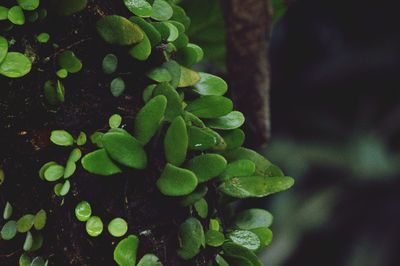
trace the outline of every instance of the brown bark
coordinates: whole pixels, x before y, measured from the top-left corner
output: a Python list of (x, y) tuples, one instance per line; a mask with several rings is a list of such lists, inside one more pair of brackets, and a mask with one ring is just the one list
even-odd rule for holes
[(247, 138), (247, 145), (254, 147), (260, 147), (266, 143), (270, 135), (270, 121), (269, 98), (270, 81), (269, 66), (267, 56), (269, 33), (271, 26), (271, 14), (268, 1), (264, 0), (221, 0), (224, 9), (227, 33), (227, 64), (229, 77), (228, 78), (232, 96), (237, 108), (244, 113), (246, 120), (245, 126)]

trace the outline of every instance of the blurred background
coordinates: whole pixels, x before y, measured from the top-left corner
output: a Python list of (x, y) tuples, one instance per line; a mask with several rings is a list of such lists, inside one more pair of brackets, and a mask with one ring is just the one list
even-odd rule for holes
[[(400, 19), (396, 1), (383, 0), (377, 1), (298, 0), (289, 2), (271, 1), (275, 11), (268, 54), (271, 68), (271, 91), (272, 135), (266, 148), (259, 148), (262, 153), (296, 179), (296, 185), (289, 191), (272, 196), (262, 204), (274, 214), (274, 241), (261, 256), (268, 266), (391, 266), (400, 265), (400, 159)], [(205, 48), (207, 61), (198, 68), (210, 68), (222, 74), (226, 73), (225, 29), (223, 15), (218, 1), (209, 1), (187, 0), (182, 2), (192, 19), (191, 39)]]

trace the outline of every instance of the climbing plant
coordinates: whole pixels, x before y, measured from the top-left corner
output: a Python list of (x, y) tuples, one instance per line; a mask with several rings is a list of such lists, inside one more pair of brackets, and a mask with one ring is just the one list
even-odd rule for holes
[[(260, 198), (291, 188), (294, 179), (285, 175), (278, 167), (256, 152), (244, 147), (245, 134), (240, 128), (246, 120), (241, 112), (234, 110), (233, 103), (227, 95), (229, 85), (222, 79), (214, 75), (194, 70), (204, 55), (202, 48), (189, 40), (187, 33), (190, 26), (190, 19), (182, 8), (173, 1), (157, 0), (119, 0), (125, 7), (125, 12), (108, 14), (102, 12), (93, 24), (96, 34), (89, 38), (98, 38), (109, 52), (96, 55), (99, 74), (109, 80), (108, 92), (103, 95), (104, 99), (125, 97), (131, 86), (131, 76), (136, 75), (135, 71), (125, 72), (127, 60), (129, 68), (145, 69), (142, 79), (146, 85), (142, 89), (141, 108), (135, 111), (133, 119), (120, 114), (118, 109), (104, 122), (107, 126), (89, 133), (85, 128), (76, 128), (71, 132), (64, 128), (52, 128), (48, 138), (52, 144), (54, 152), (62, 154), (64, 161), (58, 161), (51, 157), (39, 167), (37, 175), (44, 184), (51, 184), (51, 191), (64, 202), (80, 196), (71, 193), (71, 185), (79, 176), (78, 169), (82, 168), (96, 180), (126, 174), (138, 179), (147, 177), (141, 173), (147, 169), (155, 170), (158, 176), (152, 184), (158, 193), (169, 199), (173, 198), (176, 205), (186, 210), (186, 215), (176, 226), (176, 254), (183, 260), (199, 263), (196, 257), (203, 252), (209, 253), (204, 265), (264, 265), (256, 254), (269, 245), (272, 240), (272, 232), (269, 228), (272, 222), (272, 215), (266, 210), (255, 208), (227, 214), (224, 210), (225, 206), (249, 198)], [(32, 69), (40, 76), (40, 66), (29, 51), (13, 51), (13, 43), (20, 41), (10, 37), (16, 27), (23, 27), (28, 23), (46, 23), (47, 15), (74, 16), (78, 19), (81, 12), (90, 8), (91, 2), (86, 0), (63, 0), (59, 1), (19, 0), (12, 6), (0, 6), (0, 18), (6, 25), (2, 30), (8, 34), (0, 37), (0, 74), (11, 80), (28, 77)], [(109, 250), (116, 264), (121, 266), (140, 265), (144, 266), (169, 265), (169, 261), (162, 261), (148, 249), (143, 256), (138, 257), (141, 236), (131, 229), (126, 217), (114, 217), (109, 220), (95, 211), (103, 207), (79, 197), (80, 201), (72, 211), (82, 227), (76, 229), (86, 233), (88, 238), (95, 238), (107, 233), (113, 240), (115, 250)], [(6, 202), (4, 209), (0, 238), (5, 241), (12, 241), (18, 233), (26, 235), (19, 260), (20, 265), (52, 265), (50, 254), (40, 253), (40, 249), (46, 242), (42, 233), (47, 221), (52, 219), (51, 213), (43, 209), (34, 214), (26, 213), (18, 219), (13, 219), (13, 202)], [(44, 62), (55, 65), (54, 73), (47, 74), (40, 91), (44, 106), (56, 115), (68, 100), (68, 81), (86, 69), (74, 45), (62, 48), (56, 43), (51, 44), (56, 52)], [(52, 41), (52, 35), (43, 31), (34, 35), (38, 46), (49, 45)], [(0, 184), (8, 180), (7, 172), (0, 169)], [(157, 162), (151, 157), (161, 157)]]

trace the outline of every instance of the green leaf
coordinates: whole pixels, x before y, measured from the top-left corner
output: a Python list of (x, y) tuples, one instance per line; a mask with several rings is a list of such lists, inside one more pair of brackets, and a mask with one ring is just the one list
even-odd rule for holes
[(12, 6), (8, 11), (8, 18), (10, 22), (16, 25), (24, 25), (25, 23), (25, 17), (22, 8), (19, 6)]
[(0, 234), (1, 238), (5, 240), (10, 240), (14, 238), (17, 232), (17, 228), (16, 223), (14, 220), (11, 220), (9, 221), (3, 225), (2, 230), (1, 228)]
[(205, 154), (197, 156), (192, 159), (187, 163), (186, 168), (190, 170), (195, 173), (195, 174), (198, 179), (199, 183), (205, 182), (221, 174), (225, 169), (227, 165), (225, 158), (218, 154), (214, 154), (208, 153), (210, 154)]
[(169, 31), (169, 35), (167, 39), (168, 42), (172, 42), (176, 40), (179, 36), (179, 32), (176, 26), (173, 24), (169, 22), (162, 22), (168, 27)]
[(134, 17), (129, 18), (130, 21), (138, 25), (144, 32), (147, 36), (150, 41), (152, 47), (153, 47), (161, 43), (161, 35), (155, 27), (151, 24), (142, 18), (133, 16)]
[(152, 18), (159, 21), (164, 21), (168, 20), (172, 17), (173, 13), (173, 10), (171, 6), (166, 1), (162, 0), (154, 0), (152, 8), (151, 18)]
[(224, 244), (225, 239), (224, 235), (220, 232), (215, 230), (208, 230), (205, 235), (206, 243), (208, 246), (217, 247), (222, 246), (223, 242)]
[(143, 61), (147, 60), (151, 54), (152, 50), (151, 42), (145, 33), (143, 33), (144, 35), (143, 40), (139, 43), (137, 44), (129, 50), (129, 54), (134, 58), (138, 60)]
[(225, 255), (228, 260), (229, 257), (229, 262), (233, 261), (235, 266), (235, 262), (247, 261), (251, 264), (247, 264), (239, 263), (236, 265), (244, 265), (263, 266), (263, 264), (260, 260), (253, 252), (246, 248), (231, 242), (226, 242), (222, 247)]
[(210, 219), (209, 225), (209, 229), (212, 230), (219, 231), (221, 229), (220, 222), (216, 219)]
[(38, 8), (40, 3), (40, 1), (38, 0), (17, 0), (18, 5), (23, 9), (28, 11), (32, 11)]
[(172, 77), (169, 71), (161, 66), (150, 71), (147, 75), (149, 78), (155, 81), (160, 83), (163, 82), (168, 82), (172, 80)]
[(81, 201), (80, 204), (79, 202), (75, 208), (75, 215), (78, 220), (82, 222), (85, 222), (91, 217), (92, 211), (90, 204), (86, 201)]
[(108, 228), (108, 230), (111, 235), (115, 237), (121, 237), (127, 233), (128, 229), (128, 225), (126, 221), (124, 219), (120, 218), (115, 218), (109, 223)]
[(173, 15), (171, 19), (175, 21), (177, 21), (183, 24), (184, 25), (186, 30), (188, 30), (191, 22), (190, 18), (187, 16), (185, 10), (181, 7), (175, 4), (171, 4), (171, 5), (173, 9)]
[(46, 266), (46, 263), (42, 257), (35, 257), (32, 261), (32, 262), (30, 266)]
[(153, 254), (145, 254), (138, 263), (137, 266), (162, 266), (162, 263), (160, 262), (158, 257)]
[(259, 249), (261, 244), (260, 240), (257, 235), (250, 231), (244, 230), (236, 230), (232, 232), (231, 232), (228, 237), (233, 242), (237, 244), (250, 250), (255, 251)]
[(57, 80), (56, 95), (58, 101), (60, 102), (64, 102), (65, 100), (65, 89), (63, 85), (60, 80)]
[(129, 266), (136, 265), (136, 261), (137, 251), (139, 243), (139, 239), (134, 235), (129, 235), (128, 237), (120, 241), (116, 247), (114, 251), (114, 261), (120, 266)]
[(164, 141), (164, 147), (165, 155), (167, 162), (177, 166), (181, 165), (185, 161), (187, 153), (188, 145), (188, 135), (185, 120), (180, 116), (174, 119), (167, 131)]
[(50, 39), (50, 35), (47, 33), (40, 33), (36, 38), (39, 43), (47, 43)]
[(103, 229), (103, 223), (101, 219), (97, 216), (91, 216), (86, 222), (86, 230), (89, 236), (93, 237), (97, 237), (98, 236), (102, 233)]
[(125, 87), (126, 89), (125, 83), (123, 79), (119, 77), (118, 77), (114, 79), (113, 79), (110, 85), (111, 92), (114, 97), (118, 97), (122, 95), (122, 94), (125, 90)]
[(8, 43), (7, 39), (3, 38), (5, 37), (0, 36), (0, 64), (2, 63), (6, 56), (8, 52)]
[(276, 177), (254, 176), (250, 176), (248, 177), (235, 177), (225, 181), (219, 186), (219, 190), (225, 194), (237, 198), (253, 198), (251, 197), (259, 198), (267, 196), (271, 194), (286, 190), (291, 187), (294, 183), (293, 178), (289, 177)]
[(64, 130), (53, 130), (51, 133), (50, 140), (55, 144), (61, 146), (72, 146), (74, 143), (74, 139), (72, 135), (66, 131)]
[(227, 146), (226, 147), (227, 150), (231, 150), (236, 149), (240, 147), (244, 144), (245, 138), (245, 133), (240, 129), (235, 129), (233, 130), (221, 132), (221, 136), (222, 136)]
[(41, 230), (45, 227), (47, 219), (47, 214), (45, 210), (41, 209), (41, 210), (37, 212), (34, 218), (34, 228), (37, 230)]
[(195, 202), (194, 207), (196, 211), (199, 216), (200, 217), (204, 219), (207, 218), (208, 214), (208, 205), (207, 201), (203, 198)]
[(61, 69), (57, 71), (56, 74), (59, 78), (63, 79), (68, 77), (68, 71), (65, 69)]
[(137, 139), (140, 142), (144, 145), (147, 144), (157, 131), (158, 130), (163, 119), (164, 115), (167, 105), (167, 98), (162, 95), (158, 95), (147, 102), (147, 103), (139, 112), (136, 117), (134, 125), (134, 135)]
[(82, 68), (82, 64), (81, 62), (72, 51), (67, 50), (67, 51), (62, 52), (58, 57), (58, 64), (61, 68), (65, 69), (70, 73), (75, 73), (79, 72)]
[(3, 212), (3, 218), (4, 220), (8, 220), (12, 215), (13, 209), (12, 205), (7, 201)]
[(4, 183), (5, 179), (5, 175), (3, 169), (0, 168), (0, 186)]
[(87, 0), (52, 0), (51, 3), (51, 8), (54, 9), (57, 14), (65, 16), (69, 16), (83, 10), (87, 5)]
[(172, 87), (176, 88), (179, 84), (181, 73), (181, 68), (179, 64), (175, 61), (173, 60), (171, 60), (166, 62), (161, 66), (166, 69), (167, 69), (170, 74), (172, 78), (170, 81), (169, 81)]
[(226, 115), (232, 111), (233, 105), (232, 101), (230, 99), (220, 96), (204, 96), (189, 103), (185, 110), (188, 111), (201, 118), (217, 118)]
[(200, 81), (200, 77), (198, 73), (197, 72), (185, 67), (181, 66), (181, 74), (180, 81), (178, 87), (186, 87), (193, 86), (199, 82)]
[(208, 120), (206, 124), (211, 128), (215, 129), (224, 130), (230, 130), (235, 129), (240, 127), (244, 124), (245, 120), (245, 119), (242, 113), (237, 111), (233, 111), (233, 112), (221, 117)]
[(167, 163), (160, 177), (157, 182), (157, 186), (162, 194), (169, 196), (182, 196), (187, 195), (194, 191), (197, 185), (197, 179), (194, 173), (189, 170), (177, 167), (171, 164)]
[(251, 209), (245, 210), (236, 215), (236, 216), (233, 223), (235, 227), (240, 229), (247, 230), (263, 227), (267, 228), (268, 227), (272, 224), (273, 220), (273, 218), (272, 214), (267, 211), (263, 209), (260, 209), (255, 208)]
[(30, 252), (34, 252), (40, 249), (43, 245), (43, 238), (42, 234), (38, 231), (32, 231), (31, 234), (32, 232), (33, 241), (32, 246), (29, 251)]
[(110, 128), (119, 128), (120, 124), (121, 126), (122, 121), (122, 117), (118, 114), (116, 114), (112, 115), (109, 119), (109, 124)]
[(113, 54), (107, 54), (103, 59), (102, 64), (102, 68), (104, 73), (109, 75), (115, 72), (118, 66), (118, 58)]
[(192, 150), (197, 150), (202, 151), (210, 149), (216, 145), (217, 144), (217, 140), (215, 136), (209, 132), (210, 131), (198, 127), (193, 126), (189, 127), (189, 149)]
[(4, 59), (0, 65), (0, 75), (3, 75), (10, 78), (19, 78), (24, 76), (30, 72), (31, 70), (32, 64), (30, 60), (24, 55), (20, 53), (16, 52), (8, 52)]
[(49, 162), (43, 165), (40, 169), (38, 173), (40, 178), (42, 179), (46, 178), (44, 177), (44, 173), (48, 168), (49, 166), (53, 165), (57, 165), (57, 163), (53, 161)]
[(31, 232), (28, 231), (26, 235), (26, 236), (23, 246), (23, 250), (27, 252), (28, 251), (32, 248), (33, 242), (33, 238)]
[(75, 148), (71, 153), (67, 161), (64, 172), (63, 177), (66, 179), (72, 176), (76, 170), (76, 162), (81, 158), (82, 154), (80, 150), (81, 149)]
[(180, 204), (185, 207), (192, 205), (203, 198), (207, 193), (208, 191), (208, 187), (205, 185), (199, 185), (193, 192), (186, 196), (181, 200)]
[(254, 163), (252, 161), (245, 159), (241, 159), (243, 160), (237, 160), (232, 162), (228, 164), (225, 170), (221, 175), (220, 179), (223, 180), (227, 180), (231, 178), (236, 177), (250, 176), (254, 175), (256, 167)]
[(57, 196), (61, 197), (67, 195), (70, 189), (70, 182), (71, 181), (67, 180), (63, 183), (60, 183), (55, 185), (54, 188), (54, 192)]
[(65, 169), (63, 166), (56, 164), (48, 166), (44, 172), (44, 179), (50, 182), (56, 181), (63, 177)]
[(138, 169), (142, 169), (146, 168), (147, 164), (147, 155), (139, 141), (137, 141), (134, 137), (127, 133), (110, 132), (105, 134), (102, 138), (102, 142), (107, 152), (112, 159), (125, 166)]
[(35, 216), (31, 214), (27, 214), (23, 216), (17, 221), (16, 228), (17, 226), (17, 231), (21, 233), (25, 233), (29, 231), (32, 227), (34, 224), (34, 222)]
[(148, 1), (144, 0), (124, 0), (125, 6), (135, 15), (141, 17), (150, 17), (152, 13), (152, 7)]
[(219, 266), (229, 266), (229, 264), (221, 255), (217, 254), (215, 258), (215, 260), (218, 265)]
[[(199, 62), (203, 59), (204, 55), (202, 48), (197, 45), (190, 43), (178, 50), (177, 55), (177, 60), (182, 64), (189, 67)], [(205, 92), (206, 94), (199, 93), (203, 95), (222, 95), (226, 92), (227, 88), (226, 86), (225, 92), (221, 94), (222, 89), (220, 85), (222, 84), (214, 84), (219, 86), (216, 88), (208, 88)], [(199, 73), (200, 77), (200, 82), (202, 82), (203, 78), (202, 76), (205, 75), (206, 80), (208, 78), (207, 75), (209, 75), (218, 79), (218, 81), (223, 80), (218, 77), (209, 74), (203, 73)], [(213, 94), (208, 94), (211, 93)]]
[(24, 253), (20, 256), (19, 261), (19, 266), (30, 266), (31, 264), (31, 260), (28, 256), (28, 255)]
[(256, 228), (249, 230), (252, 232), (257, 235), (260, 240), (261, 245), (259, 249), (259, 250), (264, 247), (268, 246), (272, 241), (273, 237), (273, 235), (272, 231), (268, 228), (260, 227), (262, 228)]
[(139, 42), (143, 40), (144, 36), (142, 30), (138, 26), (127, 19), (123, 17), (116, 15), (103, 16), (97, 23), (96, 26), (97, 30), (100, 35), (107, 43), (121, 45), (131, 45)]
[[(86, 144), (87, 140), (87, 136), (85, 132), (80, 132), (80, 133), (77, 138), (76, 140), (76, 144), (79, 146), (82, 146)], [(81, 158), (79, 157), (79, 158), (75, 160), (77, 161)]]
[(195, 91), (201, 95), (213, 95), (220, 96), (224, 95), (227, 91), (228, 90), (228, 86), (224, 80), (219, 77), (209, 74), (201, 72), (199, 73), (200, 77), (200, 81), (195, 85), (194, 86), (194, 91)]
[(119, 173), (121, 173), (121, 169), (112, 161), (105, 150), (106, 149), (101, 149), (90, 153), (86, 155), (82, 158), (82, 165), (85, 170), (93, 174), (104, 175), (102, 176), (107, 176)]
[(105, 133), (100, 132), (96, 132), (94, 133), (90, 136), (90, 138), (91, 142), (98, 147), (101, 148), (103, 147), (101, 140), (104, 134)]
[[(8, 11), (9, 9), (3, 6), (0, 6), (0, 21), (7, 20), (8, 18)], [(1, 64), (1, 59), (0, 62)]]
[(200, 251), (200, 247), (205, 245), (205, 240), (204, 231), (200, 221), (194, 218), (188, 218), (185, 222), (180, 225), (179, 230), (178, 236), (179, 242), (179, 247), (177, 251), (179, 256), (184, 260), (188, 260), (196, 256)]
[(164, 95), (167, 99), (167, 105), (165, 113), (165, 120), (169, 121), (173, 121), (176, 117), (182, 115), (183, 111), (182, 100), (181, 98), (175, 89), (170, 85), (166, 83), (162, 83), (157, 86), (154, 90), (154, 96), (160, 95)]

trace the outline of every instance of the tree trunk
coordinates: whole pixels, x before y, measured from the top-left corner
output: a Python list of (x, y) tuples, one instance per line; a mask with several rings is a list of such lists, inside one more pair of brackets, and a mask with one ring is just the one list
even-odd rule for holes
[(266, 143), (270, 134), (270, 121), (269, 98), (270, 78), (268, 61), (267, 57), (269, 34), (271, 26), (271, 15), (268, 0), (222, 0), (226, 23), (227, 33), (226, 44), (227, 42), (227, 56), (228, 78), (232, 97), (237, 108), (244, 113), (247, 120), (245, 126), (248, 146), (258, 148)]

